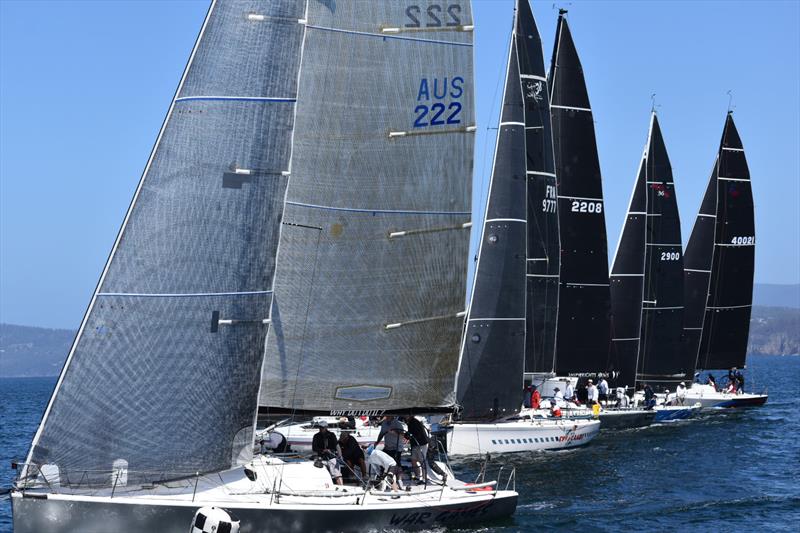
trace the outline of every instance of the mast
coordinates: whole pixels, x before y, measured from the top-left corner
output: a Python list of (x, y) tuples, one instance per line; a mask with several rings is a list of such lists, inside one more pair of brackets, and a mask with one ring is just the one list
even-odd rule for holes
[(526, 241), (527, 209), (525, 113), (518, 63), (517, 44), (517, 12), (510, 41), (501, 111), (488, 197), (482, 224), (481, 237), (457, 380), (457, 397), (464, 419), (496, 418), (519, 410), (525, 354), (526, 292)]
[(686, 316), (685, 323), (686, 348), (689, 357), (696, 357), (696, 369), (722, 369), (745, 366), (752, 298), (755, 251), (755, 231), (753, 199), (749, 171), (743, 146), (730, 110), (726, 120), (715, 164), (686, 250), (685, 265)]
[[(657, 116), (652, 112), (647, 144), (611, 274), (615, 353), (619, 367), (616, 384), (635, 385), (635, 381), (645, 381), (660, 388), (685, 379), (693, 373), (693, 365), (682, 356), (683, 312), (683, 268), (680, 224), (675, 189), (671, 167)], [(631, 372), (632, 368), (636, 370), (635, 379)]]
[(440, 13), (390, 0), (371, 2), (308, 2), (293, 143), (291, 171), (280, 235), (271, 328), (266, 344), (259, 411), (268, 417), (290, 414), (365, 414), (452, 410), (455, 403), (454, 384), (465, 311), (465, 288), (471, 211), (471, 182), (475, 125), (472, 56), (472, 15), (469, 2), (461, 2)]
[(519, 73), (525, 109), (526, 167), (528, 203), (527, 208), (527, 282), (525, 372), (550, 373), (554, 372), (558, 300), (558, 286), (560, 259), (557, 190), (548, 89), (541, 40), (528, 0), (519, 0), (517, 4), (516, 35), (516, 48), (519, 61)]
[(550, 75), (551, 107), (556, 174), (558, 178), (558, 210), (561, 250), (555, 371), (560, 375), (592, 375), (606, 371), (609, 365), (610, 341), (610, 301), (606, 233), (601, 177), (595, 137), (593, 118), (582, 68), (565, 16), (566, 11), (560, 10)]
[(288, 169), (294, 107), (304, 12), (302, 2), (258, 2), (249, 11), (240, 3), (220, 0), (212, 3), (131, 204), (33, 442), (25, 474), (36, 475), (37, 465), (49, 464), (70, 475), (70, 483), (109, 487), (115, 479), (109, 472), (124, 463), (129, 483), (227, 469), (252, 457), (253, 423), (265, 337), (268, 329), (277, 238)]

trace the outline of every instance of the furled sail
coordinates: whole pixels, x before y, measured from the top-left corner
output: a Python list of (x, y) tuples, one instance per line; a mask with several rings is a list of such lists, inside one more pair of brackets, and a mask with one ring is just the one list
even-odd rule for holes
[(61, 480), (73, 484), (111, 485), (117, 481), (111, 471), (125, 469), (128, 484), (223, 469), (249, 458), (263, 349), (271, 303), (274, 262), (289, 160), (301, 41), (304, 1), (295, 0), (239, 2), (218, 0), (212, 4), (121, 229), (32, 444), (26, 474), (37, 475), (37, 464), (59, 469)]
[(518, 64), (517, 33), (519, 28), (515, 21), (510, 46), (493, 166), (485, 212), (482, 222), (481, 238), (457, 379), (457, 395), (464, 419), (494, 418), (517, 411), (520, 407), (525, 349), (526, 251), (526, 227), (527, 223), (525, 111)]
[(474, 131), (472, 54), (472, 15), (469, 1), (429, 2), (311, 0), (306, 13), (291, 170), (280, 236), (271, 327), (267, 341), (260, 397), (262, 414), (404, 411), (444, 409), (455, 405), (454, 383), (465, 310), (464, 294), (469, 238)]
[(601, 177), (592, 115), (582, 67), (563, 10), (559, 17), (549, 81), (556, 174), (558, 178), (558, 212), (560, 235), (560, 281), (555, 371), (560, 375), (589, 375), (608, 370), (610, 347), (610, 297), (606, 232)]
[(612, 268), (611, 280), (613, 339), (615, 360), (613, 377), (616, 383), (632, 386), (638, 381), (661, 387), (692, 377), (694, 362), (687, 359), (682, 345), (683, 323), (683, 271), (681, 233), (676, 194), (671, 167), (656, 114), (652, 113), (649, 136)]
[(527, 282), (525, 372), (540, 372), (549, 373), (554, 371), (556, 326), (558, 302), (560, 254), (557, 191), (548, 89), (540, 36), (528, 0), (517, 0), (516, 43), (520, 80), (525, 108), (526, 167), (527, 183)]
[(730, 111), (727, 116), (716, 162), (686, 249), (685, 262), (685, 293), (686, 307), (685, 326), (686, 348), (689, 356), (696, 359), (696, 369), (724, 369), (736, 366), (742, 368), (745, 364), (751, 310), (754, 269), (755, 239), (754, 209), (749, 171), (742, 143)]

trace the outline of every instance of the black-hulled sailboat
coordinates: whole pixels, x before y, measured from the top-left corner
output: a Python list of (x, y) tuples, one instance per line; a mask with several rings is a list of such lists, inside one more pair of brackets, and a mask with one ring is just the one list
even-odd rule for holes
[[(687, 357), (696, 361), (695, 367), (699, 370), (741, 369), (745, 368), (750, 323), (755, 255), (755, 234), (754, 205), (749, 171), (742, 142), (734, 122), (732, 112), (728, 111), (717, 157), (686, 249), (684, 261), (685, 279), (685, 315), (684, 326)], [(767, 401), (767, 394), (728, 393), (717, 392), (715, 385), (694, 383), (687, 393), (688, 401), (698, 401), (705, 407), (736, 407), (762, 405)]]
[(523, 420), (518, 417), (522, 402), (523, 372), (538, 364), (552, 365), (553, 326), (557, 275), (556, 228), (555, 182), (548, 96), (540, 38), (528, 0), (518, 0), (508, 54), (504, 89), (493, 166), (461, 356), (457, 384), (457, 399), (462, 408), (461, 422), (453, 424), (448, 442), (448, 452), (453, 455), (531, 451), (575, 446), (586, 443), (598, 433), (599, 422), (587, 420)]
[[(689, 360), (683, 348), (684, 280), (680, 222), (673, 174), (656, 113), (652, 112), (648, 136), (611, 271), (612, 320), (615, 366), (618, 371), (614, 381), (615, 385), (635, 389), (647, 383), (660, 392), (672, 389), (693, 374), (694, 359)], [(691, 407), (659, 407), (655, 421), (690, 417), (693, 411)]]
[[(436, 27), (403, 1), (294, 0), (250, 1), (216, 0), (210, 8), (135, 195), (11, 495), (15, 532), (186, 532), (223, 508), (237, 515), (242, 531), (356, 531), (391, 528), (415, 529), (510, 515), (516, 507), (517, 492), (498, 489), (493, 481), (474, 488), (451, 478), (391, 495), (371, 484), (336, 486), (329, 471), (307, 461), (252, 454), (257, 401), (276, 412), (379, 413), (453, 409), (453, 391), (463, 320), (474, 132), (471, 8), (467, 0), (454, 3)], [(199, 507), (218, 508), (195, 516)]]

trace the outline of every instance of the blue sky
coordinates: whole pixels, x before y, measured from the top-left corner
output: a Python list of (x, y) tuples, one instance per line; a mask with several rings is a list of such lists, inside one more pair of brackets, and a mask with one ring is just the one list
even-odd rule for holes
[[(19, 2), (0, 0), (0, 321), (52, 327), (77, 327), (94, 288), (182, 72), (207, 8), (207, 1), (134, 2)], [(757, 282), (799, 283), (800, 273), (800, 2), (633, 2), (568, 2), (570, 24), (585, 68), (596, 125), (606, 201), (609, 253), (613, 255), (642, 148), (646, 139), (651, 93), (657, 93), (658, 111), (674, 171), (685, 241), (688, 237), (714, 158), (728, 104), (727, 90), (733, 90), (736, 121), (745, 145), (753, 179), (757, 216)], [(476, 138), (474, 211), (481, 214), (493, 149), (496, 102), (511, 21), (513, 0), (475, 0), (475, 70), (479, 132)], [(557, 14), (550, 0), (532, 2), (549, 62)]]

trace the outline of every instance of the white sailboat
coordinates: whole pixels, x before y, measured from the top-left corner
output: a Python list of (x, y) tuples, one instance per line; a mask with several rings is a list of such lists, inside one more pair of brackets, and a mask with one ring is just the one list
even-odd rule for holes
[(373, 483), (337, 486), (327, 469), (306, 459), (252, 456), (258, 397), (268, 412), (295, 412), (331, 416), (446, 411), (454, 407), (453, 387), (463, 317), (473, 141), (472, 18), (469, 1), (456, 2), (434, 19), (423, 20), (425, 13), (395, 1), (311, 0), (249, 1), (213, 1), (133, 200), (10, 497), (16, 532), (185, 532), (211, 515), (197, 510), (214, 506), (236, 516), (242, 531), (359, 531), (369, 528), (419, 529), (510, 515), (516, 509), (517, 493), (493, 482), (471, 485), (430, 473), (433, 484), (388, 492)]

